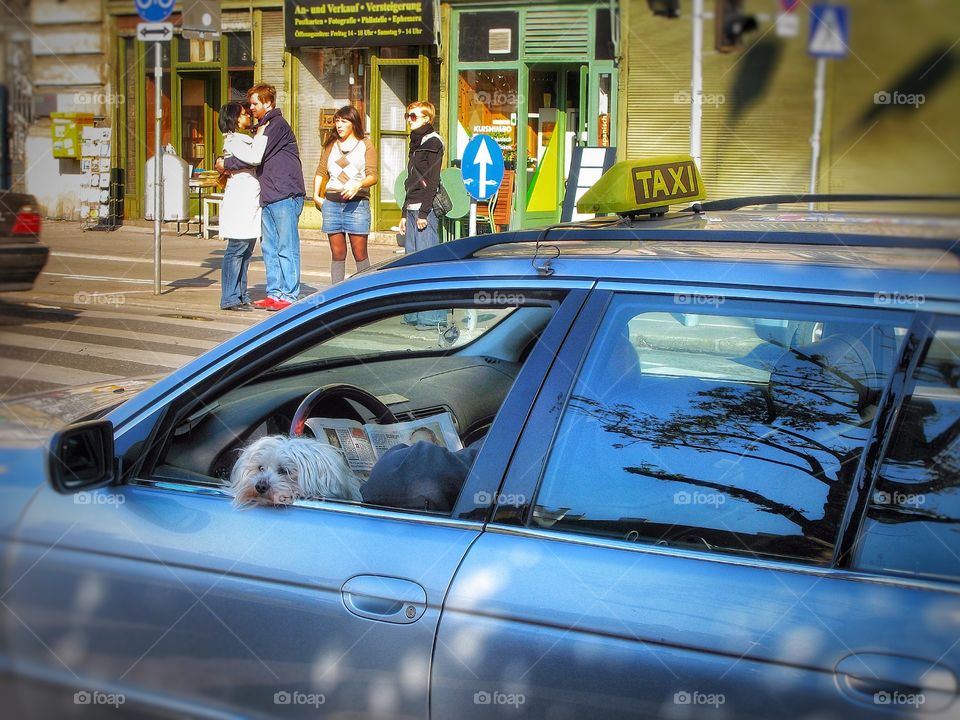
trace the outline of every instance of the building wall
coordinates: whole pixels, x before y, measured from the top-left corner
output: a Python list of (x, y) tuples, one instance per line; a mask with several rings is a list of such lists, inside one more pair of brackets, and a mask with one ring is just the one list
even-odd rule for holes
[[(826, 104), (817, 190), (821, 192), (960, 192), (960, 49), (956, 45), (956, 28), (960, 27), (960, 5), (953, 0), (912, 0), (883, 4), (882, 13), (871, 0), (849, 0), (850, 54), (846, 59), (827, 60)], [(777, 4), (764, 0), (745, 0), (745, 11), (757, 16), (761, 27), (746, 36), (742, 51), (719, 54), (714, 48), (714, 20), (704, 20), (702, 170), (709, 197), (715, 198), (781, 192), (806, 192), (809, 186), (816, 60), (807, 55), (810, 9), (801, 2), (796, 9), (800, 29), (795, 37), (779, 37), (774, 24)], [(689, 152), (692, 21), (688, 3), (683, 4), (684, 17), (673, 19), (652, 16), (646, 0), (623, 0), (622, 9), (622, 124), (620, 159)], [(884, 91), (926, 95), (923, 104), (875, 105), (873, 94)]]
[(960, 44), (960, 4), (954, 0), (915, 0), (883, 4), (883, 12), (865, 0), (852, 2), (851, 57), (829, 63), (828, 85), (832, 90), (825, 130), (831, 135), (830, 152), (822, 166), (823, 185), (836, 192), (871, 191), (897, 193), (960, 193)]
[(30, 4), (29, 20), (32, 32), (34, 119), (29, 128), (26, 146), (25, 189), (37, 197), (48, 218), (73, 219), (78, 218), (80, 178), (80, 160), (56, 159), (52, 156), (50, 112), (92, 112), (100, 125), (108, 125), (115, 96), (109, 83), (107, 52), (109, 41), (104, 9), (100, 0), (33, 0)]

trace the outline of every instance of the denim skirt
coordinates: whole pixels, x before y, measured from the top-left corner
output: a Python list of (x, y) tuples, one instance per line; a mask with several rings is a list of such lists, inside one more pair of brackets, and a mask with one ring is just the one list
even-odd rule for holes
[(366, 235), (370, 234), (371, 218), (370, 204), (368, 199), (363, 199), (340, 202), (324, 199), (321, 206), (322, 218), (322, 231), (329, 234), (344, 233), (351, 234)]

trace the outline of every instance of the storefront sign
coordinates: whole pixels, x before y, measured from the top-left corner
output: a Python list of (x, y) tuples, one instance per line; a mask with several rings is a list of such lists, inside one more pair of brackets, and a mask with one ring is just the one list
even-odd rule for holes
[(436, 32), (434, 12), (434, 0), (335, 0), (320, 1), (312, 0), (285, 0), (285, 42), (288, 47), (354, 47), (431, 45), (436, 43)]

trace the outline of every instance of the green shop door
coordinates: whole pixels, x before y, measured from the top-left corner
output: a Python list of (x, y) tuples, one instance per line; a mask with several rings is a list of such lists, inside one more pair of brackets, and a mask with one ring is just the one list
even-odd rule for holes
[(520, 223), (523, 228), (548, 226), (559, 221), (570, 157), (574, 146), (586, 143), (587, 94), (588, 74), (586, 65), (546, 66), (539, 64), (528, 68), (527, 118), (526, 131), (521, 139), (526, 165), (519, 190), (524, 201), (520, 215)]
[(428, 67), (426, 57), (415, 59), (385, 59), (371, 58), (371, 106), (370, 111), (371, 125), (370, 132), (371, 138), (378, 151), (380, 182), (372, 188), (371, 197), (374, 230), (387, 230), (399, 223), (400, 209), (394, 190), (396, 179), (406, 169), (408, 146), (408, 133), (406, 119), (406, 108), (409, 103), (427, 98), (428, 88)]

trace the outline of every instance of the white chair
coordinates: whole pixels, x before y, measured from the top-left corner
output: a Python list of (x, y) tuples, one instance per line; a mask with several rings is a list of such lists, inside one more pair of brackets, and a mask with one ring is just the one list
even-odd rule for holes
[[(210, 193), (202, 198), (202, 213), (201, 236), (204, 238), (211, 238), (210, 232), (216, 233), (216, 237), (220, 237), (219, 220), (221, 204), (224, 196), (223, 193)], [(215, 215), (211, 214), (211, 209), (215, 210)]]

